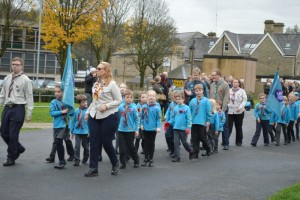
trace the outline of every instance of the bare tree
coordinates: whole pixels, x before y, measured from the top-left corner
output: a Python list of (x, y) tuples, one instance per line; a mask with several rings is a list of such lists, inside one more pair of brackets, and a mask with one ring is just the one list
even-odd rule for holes
[(290, 27), (286, 28), (286, 32), (284, 32), (290, 34), (295, 33), (300, 33), (300, 29), (299, 29), (298, 25), (293, 26), (295, 27)]
[(95, 33), (87, 43), (87, 45), (91, 47), (96, 56), (98, 63), (102, 60), (109, 61), (111, 56), (112, 52), (116, 50), (118, 45), (119, 48), (123, 41), (124, 28), (123, 28), (124, 22), (127, 18), (130, 12), (130, 10), (133, 4), (133, 0), (107, 0), (108, 6), (103, 13), (103, 23), (99, 31), (100, 32)]
[(126, 31), (126, 37), (131, 54), (132, 54), (133, 62), (140, 74), (141, 79), (140, 82), (140, 87), (143, 89), (145, 73), (148, 66), (153, 70), (153, 74), (156, 74), (157, 70), (161, 64), (164, 56), (169, 53), (172, 48), (174, 44), (176, 30), (173, 19), (169, 15), (169, 10), (164, 0), (138, 0), (134, 12), (134, 16), (131, 20), (127, 22)]
[(0, 57), (2, 57), (9, 46), (10, 38), (12, 33), (11, 32), (13, 26), (17, 26), (20, 27), (24, 26), (24, 23), (23, 18), (29, 10), (32, 4), (32, 1), (26, 0), (0, 0), (0, 9), (1, 7), (0, 16), (0, 44), (1, 42), (0, 48), (1, 46), (0, 53)]

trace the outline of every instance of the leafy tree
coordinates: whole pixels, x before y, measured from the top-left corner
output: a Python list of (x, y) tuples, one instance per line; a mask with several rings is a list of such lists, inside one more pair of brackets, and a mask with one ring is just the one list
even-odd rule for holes
[(30, 9), (33, 4), (31, 0), (0, 0), (0, 6), (1, 10), (0, 15), (0, 24), (2, 27), (2, 33), (0, 28), (0, 31), (2, 40), (0, 46), (0, 57), (2, 57), (9, 46), (11, 35), (11, 27), (16, 26), (21, 27), (25, 26), (25, 22), (23, 20), (25, 16), (28, 16), (27, 11), (30, 10)]
[(300, 29), (299, 29), (298, 25), (295, 25), (293, 28), (291, 27), (286, 28), (286, 32), (284, 33), (290, 33), (288, 34), (295, 33), (300, 33)]
[(132, 60), (140, 74), (141, 79), (140, 82), (140, 87), (143, 88), (146, 69), (149, 67), (153, 70), (153, 75), (157, 73), (157, 70), (161, 64), (165, 56), (170, 53), (175, 40), (175, 34), (176, 30), (174, 26), (174, 21), (169, 15), (169, 11), (166, 4), (164, 0), (138, 0), (134, 12), (134, 17), (126, 22), (126, 40), (130, 51), (132, 55)]
[(106, 0), (48, 0), (44, 1), (43, 14), (42, 37), (46, 44), (43, 48), (51, 50), (56, 53), (59, 62), (61, 67), (61, 75), (63, 74), (65, 62), (67, 55), (67, 45), (70, 44), (78, 43), (85, 40), (99, 30), (102, 22), (102, 14), (107, 5)]

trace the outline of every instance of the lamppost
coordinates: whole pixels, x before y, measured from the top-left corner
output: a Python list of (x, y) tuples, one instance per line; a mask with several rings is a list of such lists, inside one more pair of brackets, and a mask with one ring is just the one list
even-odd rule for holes
[(38, 34), (38, 40), (37, 55), (37, 69), (36, 73), (37, 73), (36, 79), (38, 80), (39, 76), (39, 66), (40, 62), (39, 64), (40, 60), (40, 44), (41, 30), (42, 14), (43, 0), (40, 0), (39, 17), (39, 22), (38, 29), (39, 27)]
[(125, 54), (123, 54), (123, 81), (124, 83), (125, 75)]
[(195, 40), (193, 40), (193, 42), (191, 46), (189, 48), (190, 52), (188, 53), (190, 53), (190, 57), (191, 71), (191, 75), (192, 75), (194, 63), (194, 53), (195, 47), (194, 46)]

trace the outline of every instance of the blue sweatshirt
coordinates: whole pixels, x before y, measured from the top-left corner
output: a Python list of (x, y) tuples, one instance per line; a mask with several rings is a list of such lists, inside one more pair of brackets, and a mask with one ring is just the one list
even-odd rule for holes
[(67, 116), (67, 114), (62, 114), (62, 110), (63, 110), (67, 108), (67, 105), (63, 104), (61, 100), (53, 99), (50, 103), (50, 116), (53, 117), (53, 128), (66, 128)]
[(289, 106), (286, 106), (286, 104), (283, 108), (281, 115), (281, 117), (276, 121), (279, 123), (285, 124), (288, 125), (290, 120), (290, 111)]
[(173, 129), (182, 130), (191, 129), (191, 113), (189, 108), (187, 105), (183, 104), (184, 105), (178, 105), (174, 108), (173, 112), (174, 114), (171, 120), (170, 119), (170, 124), (173, 125)]
[(126, 103), (122, 103), (119, 107), (120, 119), (119, 124), (118, 131), (123, 132), (134, 132), (138, 131), (139, 127), (139, 119), (137, 107), (134, 103), (132, 103), (128, 105)]
[(274, 125), (274, 122), (275, 124), (278, 120), (278, 117), (275, 113), (271, 111), (269, 122), (270, 125)]
[(224, 130), (224, 125), (226, 121), (226, 117), (225, 113), (221, 110), (220, 112), (217, 112), (217, 114), (219, 118), (219, 125), (218, 130), (219, 132), (223, 132)]
[(166, 121), (170, 123), (170, 121), (174, 116), (173, 117), (174, 113), (174, 108), (178, 105), (176, 103), (172, 101), (169, 106), (168, 108), (165, 117), (166, 115)]
[(295, 103), (290, 104), (290, 121), (297, 121), (299, 112), (299, 108), (297, 104), (298, 103), (293, 102)]
[(218, 113), (212, 113), (212, 116), (210, 124), (213, 126), (215, 132), (216, 132), (220, 131), (218, 130), (220, 126), (220, 122), (221, 124), (220, 119)]
[(151, 105), (147, 104), (143, 105), (142, 107), (141, 124), (143, 127), (145, 131), (156, 131), (156, 129), (161, 127), (161, 121), (160, 123), (161, 117), (161, 110), (160, 106), (156, 101), (156, 103)]
[(84, 118), (87, 110), (87, 108), (78, 108), (76, 109), (71, 122), (71, 133), (74, 134), (89, 134), (89, 130), (88, 125)]
[[(191, 111), (192, 117), (192, 124), (196, 124), (206, 126), (206, 123), (211, 121), (212, 112), (212, 108), (209, 99), (205, 97), (202, 97), (200, 101), (198, 102), (197, 96), (196, 98), (192, 99), (189, 105)], [(197, 108), (198, 106), (198, 110), (197, 112)]]
[[(260, 118), (260, 120), (269, 120), (270, 118), (271, 110), (270, 110), (265, 106), (267, 105), (262, 105), (261, 103), (257, 103), (254, 109), (254, 115), (257, 121), (258, 118)], [(262, 113), (262, 111), (264, 108), (264, 113)]]

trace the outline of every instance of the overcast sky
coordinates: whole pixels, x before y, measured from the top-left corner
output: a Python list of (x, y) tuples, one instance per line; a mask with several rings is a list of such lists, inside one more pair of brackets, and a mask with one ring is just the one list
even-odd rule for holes
[(171, 16), (175, 21), (179, 32), (189, 32), (198, 31), (206, 35), (209, 31), (217, 32), (217, 36), (219, 36), (226, 30), (236, 33), (263, 33), (264, 29), (264, 20), (273, 20), (276, 22), (281, 22), (285, 24), (284, 30), (288, 27), (293, 27), (297, 24), (300, 27), (300, 0), (165, 0), (169, 7)]

